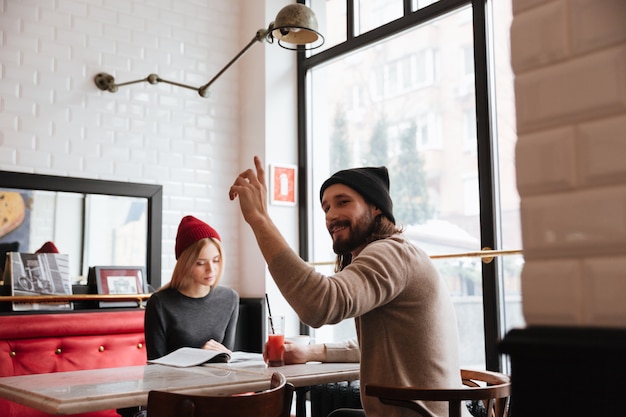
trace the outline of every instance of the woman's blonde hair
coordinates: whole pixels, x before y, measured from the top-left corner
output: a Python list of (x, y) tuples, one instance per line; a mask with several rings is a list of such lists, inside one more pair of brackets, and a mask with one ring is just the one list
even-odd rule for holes
[(205, 247), (207, 245), (212, 243), (217, 247), (220, 258), (220, 270), (212, 287), (217, 286), (223, 274), (225, 262), (224, 252), (220, 241), (214, 238), (204, 238), (195, 242), (183, 251), (178, 259), (174, 268), (170, 282), (162, 287), (161, 289), (168, 288), (180, 289), (186, 286), (190, 281), (190, 271), (198, 259), (200, 253)]

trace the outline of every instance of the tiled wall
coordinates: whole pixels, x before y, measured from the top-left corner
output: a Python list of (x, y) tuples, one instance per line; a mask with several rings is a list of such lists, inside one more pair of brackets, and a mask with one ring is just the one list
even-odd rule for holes
[(98, 91), (93, 82), (94, 75), (102, 71), (110, 73), (120, 82), (143, 78), (152, 73), (158, 73), (162, 78), (199, 86), (207, 82), (249, 40), (239, 37), (240, 1), (110, 0), (0, 0), (0, 169), (4, 170), (112, 180), (162, 184), (164, 188), (163, 237), (163, 279), (168, 281), (174, 263), (173, 250), (176, 229), (182, 215), (193, 214), (208, 221), (221, 232), (229, 255), (228, 269), (223, 282), (237, 287), (238, 227), (239, 215), (227, 201), (228, 188), (239, 171), (239, 118), (238, 67), (233, 67), (214, 84), (210, 99), (201, 98), (196, 92), (163, 84), (151, 85), (146, 83), (123, 87), (115, 94)]
[(514, 19), (511, 29), (511, 51), (515, 80), (518, 139), (516, 154), (517, 182), (521, 199), (523, 246), (526, 264), (522, 276), (524, 314), (527, 324), (626, 327), (626, 0), (513, 0)]

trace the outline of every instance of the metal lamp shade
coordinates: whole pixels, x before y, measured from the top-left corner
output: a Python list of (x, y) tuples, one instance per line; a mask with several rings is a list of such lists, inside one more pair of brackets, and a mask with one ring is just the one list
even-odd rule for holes
[(290, 4), (281, 9), (277, 15), (273, 23), (272, 36), (280, 41), (298, 45), (310, 44), (315, 42), (321, 36), (318, 31), (318, 24), (317, 19), (313, 11), (309, 8), (302, 4)]

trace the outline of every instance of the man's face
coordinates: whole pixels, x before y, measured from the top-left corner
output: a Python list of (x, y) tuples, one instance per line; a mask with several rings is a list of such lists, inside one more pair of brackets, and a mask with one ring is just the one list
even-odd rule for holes
[(336, 254), (341, 255), (352, 253), (355, 257), (365, 244), (373, 229), (376, 216), (382, 214), (380, 210), (372, 205), (367, 203), (360, 194), (348, 186), (341, 184), (333, 184), (326, 189), (322, 197), (322, 208), (326, 216), (326, 226), (333, 241), (333, 249)]

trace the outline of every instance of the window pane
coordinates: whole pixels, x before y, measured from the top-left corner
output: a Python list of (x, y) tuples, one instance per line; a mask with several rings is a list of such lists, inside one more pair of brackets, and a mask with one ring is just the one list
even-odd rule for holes
[(403, 0), (356, 0), (354, 6), (358, 8), (356, 26), (357, 35), (367, 32), (399, 18), (403, 16)]
[[(407, 236), (431, 255), (455, 253), (480, 250), (480, 223), (478, 205), (477, 141), (475, 127), (475, 104), (472, 72), (468, 75), (468, 58), (473, 69), (473, 55), (466, 52), (472, 45), (471, 8), (467, 7), (428, 23), (309, 71), (311, 111), (309, 128), (312, 188), (309, 194), (316, 196), (323, 181), (336, 170), (359, 166), (387, 165), (390, 172), (394, 214)], [(484, 362), (484, 340), (481, 277), (481, 261), (477, 258), (436, 259), (436, 266), (448, 284), (457, 309), (462, 349), (462, 365), (482, 366)], [(318, 199), (314, 198), (309, 209), (312, 221), (310, 232), (311, 262), (331, 261), (335, 258)], [(324, 329), (314, 334), (317, 341), (336, 336), (331, 333), (323, 335)]]
[(346, 41), (347, 39), (347, 21), (346, 0), (310, 0), (310, 6), (315, 13), (318, 21), (319, 29), (320, 33), (324, 36), (325, 44), (320, 47), (309, 52), (313, 54), (320, 52)]
[(435, 3), (440, 0), (412, 0), (412, 11), (417, 11), (415, 10), (421, 9), (431, 4)]

